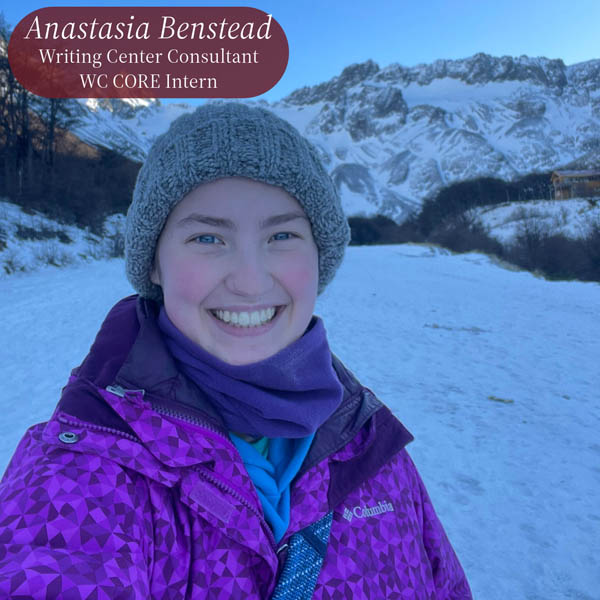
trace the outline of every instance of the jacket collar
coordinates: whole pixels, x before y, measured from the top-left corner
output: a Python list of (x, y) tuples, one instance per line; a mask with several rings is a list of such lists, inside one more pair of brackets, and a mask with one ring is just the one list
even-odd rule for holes
[[(104, 395), (93, 393), (94, 388), (103, 390), (112, 384), (129, 390), (141, 389), (145, 390), (145, 399), (202, 417), (213, 428), (226, 433), (222, 421), (200, 389), (179, 372), (163, 341), (156, 322), (158, 304), (134, 295), (123, 299), (113, 307), (105, 319), (85, 360), (72, 374), (76, 376), (64, 389), (58, 408), (84, 421), (132, 433), (132, 426), (107, 403)], [(344, 388), (344, 396), (341, 404), (331, 417), (319, 428), (299, 475), (332, 454), (335, 462), (342, 466), (336, 467), (337, 479), (344, 482), (343, 487), (349, 492), (365, 478), (365, 470), (356, 468), (359, 457), (371, 473), (412, 440), (412, 436), (371, 391), (361, 385), (350, 371), (334, 355), (333, 366)], [(351, 454), (346, 456), (341, 449), (357, 438), (361, 441)], [(363, 429), (372, 433), (361, 438), (360, 433)], [(375, 430), (377, 430), (377, 444), (373, 444)]]

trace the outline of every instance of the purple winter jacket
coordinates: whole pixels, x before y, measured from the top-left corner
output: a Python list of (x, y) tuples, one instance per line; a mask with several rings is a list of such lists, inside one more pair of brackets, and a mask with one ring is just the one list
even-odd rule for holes
[(0, 598), (116, 600), (266, 599), (271, 596), (286, 556), (285, 545), (289, 536), (334, 510), (330, 541), (313, 597), (317, 599), (471, 599), (468, 583), (411, 459), (403, 447), (414, 438), (391, 413), (334, 358), (334, 367), (346, 391), (341, 406), (319, 430), (291, 490), (290, 527), (278, 547), (264, 518), (259, 499), (239, 455), (200, 389), (178, 372), (156, 326), (157, 304), (131, 296), (118, 303), (108, 314), (86, 359), (71, 377), (50, 420), (30, 428), (21, 441), (0, 483)]

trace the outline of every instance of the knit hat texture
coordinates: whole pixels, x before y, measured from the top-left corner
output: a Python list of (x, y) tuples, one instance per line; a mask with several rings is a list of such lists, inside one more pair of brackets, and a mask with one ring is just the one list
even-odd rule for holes
[(168, 131), (156, 139), (138, 175), (126, 221), (125, 248), (127, 278), (142, 297), (162, 301), (162, 289), (150, 281), (157, 242), (170, 212), (185, 196), (199, 185), (225, 177), (244, 177), (281, 187), (298, 201), (308, 217), (319, 256), (319, 294), (332, 279), (343, 258), (345, 249), (350, 239), (350, 231), (336, 187), (323, 165), (314, 146), (290, 124), (265, 109), (232, 102), (204, 104), (192, 113), (185, 114), (173, 121)]

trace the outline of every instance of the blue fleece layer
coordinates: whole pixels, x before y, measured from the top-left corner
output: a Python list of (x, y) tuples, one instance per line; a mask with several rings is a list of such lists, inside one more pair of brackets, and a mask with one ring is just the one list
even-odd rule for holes
[(253, 482), (262, 505), (265, 518), (271, 527), (276, 541), (280, 542), (289, 525), (290, 515), (290, 484), (299, 471), (314, 438), (314, 434), (301, 438), (269, 438), (268, 457), (263, 457), (255, 447), (238, 436), (230, 432), (230, 437), (238, 449), (249, 475)]

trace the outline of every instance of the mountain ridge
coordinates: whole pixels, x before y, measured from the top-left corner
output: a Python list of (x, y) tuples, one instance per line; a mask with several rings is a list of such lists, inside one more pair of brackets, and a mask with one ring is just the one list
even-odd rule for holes
[[(549, 172), (560, 167), (593, 168), (600, 165), (600, 59), (566, 66), (562, 60), (539, 57), (496, 57), (481, 53), (465, 59), (444, 59), (408, 68), (395, 63), (382, 68), (372, 60), (347, 66), (339, 75), (317, 85), (300, 88), (279, 101), (252, 100), (247, 102), (264, 106), (290, 121), (317, 146), (340, 191), (348, 215), (384, 214), (400, 222), (419, 208), (424, 200), (451, 183), (486, 176), (496, 177), (509, 181), (533, 172)], [(107, 146), (141, 162), (153, 139), (190, 106), (147, 101), (99, 101), (85, 102), (86, 114), (75, 132), (86, 141)]]

